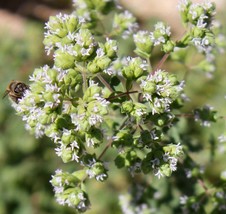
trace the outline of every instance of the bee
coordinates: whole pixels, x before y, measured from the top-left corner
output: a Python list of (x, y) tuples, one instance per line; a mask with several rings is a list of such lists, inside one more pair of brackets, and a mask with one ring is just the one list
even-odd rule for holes
[(8, 94), (9, 96), (15, 103), (19, 103), (19, 101), (24, 95), (25, 91), (29, 89), (29, 86), (22, 82), (14, 80), (12, 80), (7, 87), (7, 88), (3, 96), (4, 99)]

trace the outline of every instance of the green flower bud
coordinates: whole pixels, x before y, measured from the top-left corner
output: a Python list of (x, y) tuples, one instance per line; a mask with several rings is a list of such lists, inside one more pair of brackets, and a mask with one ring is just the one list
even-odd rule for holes
[(161, 172), (166, 176), (168, 177), (172, 174), (172, 170), (170, 168), (169, 164), (162, 164), (160, 167)]
[(167, 44), (163, 44), (162, 49), (163, 52), (168, 53), (175, 51), (174, 50), (175, 44), (176, 43), (171, 40), (169, 40), (165, 43)]
[(145, 68), (146, 70), (145, 66), (146, 66), (142, 60), (141, 58), (137, 57), (135, 58), (130, 58), (126, 59), (128, 60), (128, 65), (123, 67), (123, 68), (122, 72), (124, 77), (130, 80), (136, 79), (143, 75)]
[(79, 38), (80, 36), (84, 44), (82, 45), (85, 49), (86, 48), (90, 47), (90, 45), (93, 45), (94, 39), (91, 32), (89, 31), (91, 30), (85, 29), (80, 29), (79, 32)]
[(36, 79), (40, 79), (43, 73), (43, 68), (36, 68), (33, 73), (33, 77)]
[(87, 67), (88, 71), (94, 74), (100, 72), (101, 72), (101, 70), (99, 66), (97, 65), (95, 61), (92, 61), (88, 63)]
[(48, 69), (47, 72), (48, 77), (49, 76), (53, 83), (57, 82), (58, 80), (57, 81), (58, 76), (58, 72), (54, 69)]
[(135, 102), (134, 109), (131, 114), (133, 116), (138, 120), (141, 120), (144, 114), (145, 116), (147, 113), (147, 107), (146, 105), (141, 103)]
[(177, 86), (170, 88), (169, 91), (169, 96), (172, 100), (176, 100), (179, 96), (181, 93), (181, 92), (178, 88)]
[(180, 144), (180, 143), (176, 144), (168, 144), (168, 145), (163, 147), (164, 152), (167, 153), (172, 156), (181, 156), (179, 155), (183, 154), (183, 148)]
[(155, 31), (150, 34), (151, 38), (154, 43), (154, 46), (161, 44), (161, 43), (164, 44), (168, 41), (171, 34), (170, 29), (171, 28), (162, 22), (158, 22), (155, 26)]
[(154, 94), (156, 91), (156, 84), (152, 82), (147, 82), (143, 87), (143, 91), (146, 92), (148, 92), (150, 94)]
[(129, 34), (133, 33), (137, 28), (136, 18), (130, 13), (127, 11), (126, 11), (123, 13), (115, 14), (113, 21), (112, 35), (113, 34), (115, 36), (120, 36), (122, 33), (122, 37), (124, 38), (127, 38)]
[(132, 101), (126, 101), (122, 103), (121, 110), (122, 113), (129, 113), (133, 111), (134, 106)]
[(63, 162), (66, 163), (71, 162), (73, 160), (74, 152), (71, 148), (63, 148), (62, 151), (61, 157)]
[(106, 170), (104, 166), (103, 167), (103, 163), (99, 162), (97, 162), (92, 165), (92, 170), (93, 172), (96, 176), (106, 172)]
[(48, 102), (48, 101), (53, 102), (56, 100), (53, 98), (53, 93), (51, 92), (45, 92), (43, 95), (44, 100)]
[(78, 28), (79, 26), (80, 28), (80, 24), (78, 18), (74, 15), (70, 15), (65, 21), (65, 25), (69, 33), (70, 32), (75, 32)]
[(178, 84), (178, 80), (176, 76), (177, 75), (172, 74), (168, 75), (167, 79), (168, 77), (171, 84), (172, 85), (177, 85)]
[(117, 56), (117, 49), (118, 51), (117, 41), (115, 40), (106, 40), (108, 41), (104, 44), (105, 48), (106, 55), (110, 58), (113, 59)]
[(57, 36), (61, 37), (61, 38), (66, 36), (68, 32), (67, 31), (62, 24), (62, 20), (61, 17), (57, 16), (59, 17), (55, 16), (51, 16), (49, 19), (48, 25), (52, 32), (54, 32)]
[(74, 68), (75, 66), (75, 57), (68, 53), (64, 51), (58, 50), (55, 53), (55, 57), (54, 62), (55, 60), (55, 66), (60, 68), (65, 69)]
[(99, 57), (96, 59), (96, 63), (98, 67), (102, 70), (106, 69), (110, 64), (111, 63), (111, 59), (110, 58), (106, 56), (101, 56), (103, 57)]
[(77, 196), (80, 194), (83, 194), (83, 191), (80, 189), (76, 187), (74, 188), (70, 188), (66, 189), (63, 193), (66, 197), (67, 203), (74, 207), (77, 207), (81, 201), (81, 198)]
[(75, 141), (76, 138), (75, 137), (74, 133), (70, 131), (65, 132), (64, 130), (62, 137), (61, 138), (61, 139), (63, 143), (67, 146), (68, 145), (74, 141)]
[(199, 19), (202, 14), (205, 14), (205, 12), (204, 8), (200, 5), (196, 5), (195, 7), (190, 8), (190, 11), (187, 16), (188, 20), (195, 25), (196, 25), (197, 20)]
[(53, 119), (57, 117), (56, 116), (54, 113), (49, 115), (45, 114), (42, 114), (39, 118), (39, 122), (44, 125), (50, 124), (53, 120)]
[(61, 42), (62, 39), (58, 36), (54, 35), (48, 35), (50, 36), (46, 36), (43, 41), (43, 44), (46, 46), (52, 46), (56, 44)]
[(141, 68), (139, 68), (137, 67), (134, 71), (134, 76), (136, 79), (140, 77), (141, 77), (144, 72), (145, 71)]
[(33, 120), (29, 120), (31, 121), (28, 121), (29, 126), (33, 128), (37, 126), (36, 125), (37, 121)]
[(70, 85), (71, 87), (75, 87), (75, 85), (83, 84), (82, 83), (82, 76), (80, 72), (73, 69), (69, 69), (67, 72), (67, 73), (64, 77), (64, 82), (66, 85)]
[(86, 176), (87, 174), (86, 173), (86, 169), (80, 169), (82, 170), (78, 170), (72, 173), (72, 175), (78, 179), (79, 181), (83, 180)]
[(30, 90), (35, 92), (37, 94), (42, 94), (43, 92), (44, 90), (45, 92), (45, 88), (44, 83), (38, 82), (36, 82), (30, 85)]
[(190, 32), (186, 34), (182, 37), (182, 39), (176, 42), (176, 46), (181, 48), (186, 47), (187, 47), (190, 42), (191, 42), (192, 38), (192, 35), (191, 37)]
[(95, 49), (94, 46), (88, 47), (84, 47), (80, 45), (76, 44), (75, 44), (72, 49), (74, 50), (72, 51), (76, 53), (75, 58), (78, 62), (84, 61), (88, 59), (90, 57), (91, 57)]
[(131, 67), (124, 67), (122, 73), (123, 71), (123, 76), (128, 79), (133, 79), (134, 75), (133, 76), (133, 71), (129, 68)]
[(192, 3), (189, 1), (188, 0), (188, 4), (185, 6), (186, 5), (181, 6), (184, 8), (180, 8), (180, 14), (182, 21), (182, 22), (186, 24), (189, 20), (188, 21), (188, 16), (189, 8)]
[(203, 38), (205, 34), (205, 32), (206, 30), (202, 28), (195, 26), (194, 28), (193, 26), (191, 33), (193, 37), (198, 38)]
[(59, 182), (60, 180), (60, 185), (66, 186), (64, 185), (73, 186), (74, 186), (80, 183), (81, 181), (78, 176), (77, 176), (73, 174), (71, 174), (67, 172), (63, 172), (60, 170), (61, 171), (56, 171), (56, 174), (52, 176), (51, 183), (54, 186), (59, 186)]
[(88, 101), (89, 102), (93, 100), (97, 100), (92, 97), (96, 94), (100, 94), (101, 90), (101, 88), (96, 85), (93, 85), (89, 87), (85, 92), (83, 98), (84, 101)]
[(55, 123), (52, 123), (54, 124), (50, 124), (49, 127), (48, 125), (44, 131), (46, 136), (50, 137), (51, 136), (55, 133), (59, 134), (58, 133), (58, 129)]
[(135, 53), (136, 53), (140, 56), (146, 58), (150, 57), (154, 46), (152, 39), (151, 41), (150, 33), (146, 31), (139, 31), (138, 33), (134, 35), (134, 40), (136, 47)]

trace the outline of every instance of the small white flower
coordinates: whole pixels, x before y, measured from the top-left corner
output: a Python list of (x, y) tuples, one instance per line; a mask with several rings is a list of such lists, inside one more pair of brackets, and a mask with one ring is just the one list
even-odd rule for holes
[(188, 6), (189, 5), (189, 1), (187, 0), (180, 0), (177, 7), (179, 11), (184, 11)]
[(154, 175), (159, 179), (164, 176), (160, 169), (158, 168), (157, 168), (152, 171), (154, 171)]
[(188, 196), (184, 195), (180, 197), (180, 204), (185, 205), (186, 204), (188, 200)]

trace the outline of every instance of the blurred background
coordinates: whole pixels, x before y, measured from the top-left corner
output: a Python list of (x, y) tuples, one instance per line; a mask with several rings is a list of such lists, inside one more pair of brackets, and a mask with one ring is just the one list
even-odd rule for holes
[[(62, 164), (61, 160), (55, 155), (53, 143), (46, 138), (36, 139), (27, 133), (21, 118), (17, 116), (8, 99), (5, 99), (0, 101), (0, 214), (58, 214), (62, 213), (67, 214), (74, 213), (72, 209), (61, 207), (55, 201), (54, 194), (49, 181), (56, 168), (73, 169), (76, 167), (71, 164)], [(72, 9), (72, 4), (71, 0), (9, 0), (0, 2), (0, 93), (3, 94), (7, 86), (11, 80), (20, 80), (28, 83), (29, 76), (35, 68), (47, 64), (51, 65), (51, 57), (46, 56), (42, 42), (44, 30), (44, 23), (48, 20), (49, 16), (62, 12), (69, 13)], [(217, 61), (217, 69), (215, 77), (211, 79), (207, 78), (205, 74), (197, 70), (190, 73), (187, 79), (186, 93), (192, 101), (188, 103), (184, 109), (184, 112), (189, 112), (195, 107), (200, 107), (206, 103), (211, 105), (217, 109), (220, 115), (225, 117), (211, 128), (214, 134), (212, 136), (215, 140), (226, 128), (226, 99), (223, 98), (226, 94), (226, 78), (225, 71), (226, 63), (225, 59), (226, 55), (220, 55)], [(153, 24), (157, 21), (165, 21), (172, 27), (172, 31), (175, 38), (179, 37), (183, 31), (178, 12), (176, 6), (178, 1), (154, 0), (124, 0), (120, 2), (129, 10), (136, 14), (140, 23), (144, 29), (153, 29)], [(110, 174), (107, 182), (103, 183), (94, 182), (88, 186), (92, 209), (86, 213), (92, 214), (103, 213), (114, 214), (121, 213), (117, 200), (117, 193), (124, 192), (127, 190), (130, 177), (124, 176), (128, 174), (120, 170), (114, 169)], [(198, 140), (191, 140), (193, 147), (196, 148), (204, 148), (209, 146), (210, 133), (208, 128), (204, 129), (190, 121), (186, 125), (186, 131), (192, 137)], [(210, 182), (215, 178), (222, 169), (226, 168), (225, 163), (226, 159), (223, 155), (218, 157), (215, 162), (208, 163), (208, 166), (211, 170), (215, 166), (214, 170), (207, 171)], [(218, 13), (217, 18), (222, 22), (223, 26), (224, 35), (226, 35), (226, 29), (225, 22), (226, 18), (225, 7), (226, 2), (223, 0), (216, 0)], [(185, 72), (185, 68), (177, 63), (166, 63), (164, 67), (177, 74), (182, 78)], [(204, 164), (207, 156), (204, 149), (203, 155), (200, 156), (200, 150), (196, 150), (193, 155), (196, 160)], [(125, 42), (123, 48), (127, 51), (130, 44)], [(160, 53), (156, 52), (156, 63), (161, 57)], [(192, 65), (194, 57), (187, 61)], [(164, 214), (171, 213), (166, 208)]]

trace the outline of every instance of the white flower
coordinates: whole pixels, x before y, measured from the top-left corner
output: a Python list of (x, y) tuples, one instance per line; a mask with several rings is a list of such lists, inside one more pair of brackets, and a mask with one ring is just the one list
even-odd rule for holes
[(177, 7), (179, 11), (183, 11), (187, 8), (189, 4), (189, 0), (180, 0)]
[(103, 119), (102, 121), (102, 116), (101, 116), (97, 114), (91, 114), (88, 120), (88, 121), (91, 126), (97, 124), (98, 123), (102, 123)]
[(185, 204), (186, 204), (188, 200), (188, 196), (184, 195), (180, 197), (180, 204), (184, 205)]
[(158, 168), (157, 168), (152, 171), (154, 171), (154, 175), (159, 179), (164, 176), (160, 169)]

